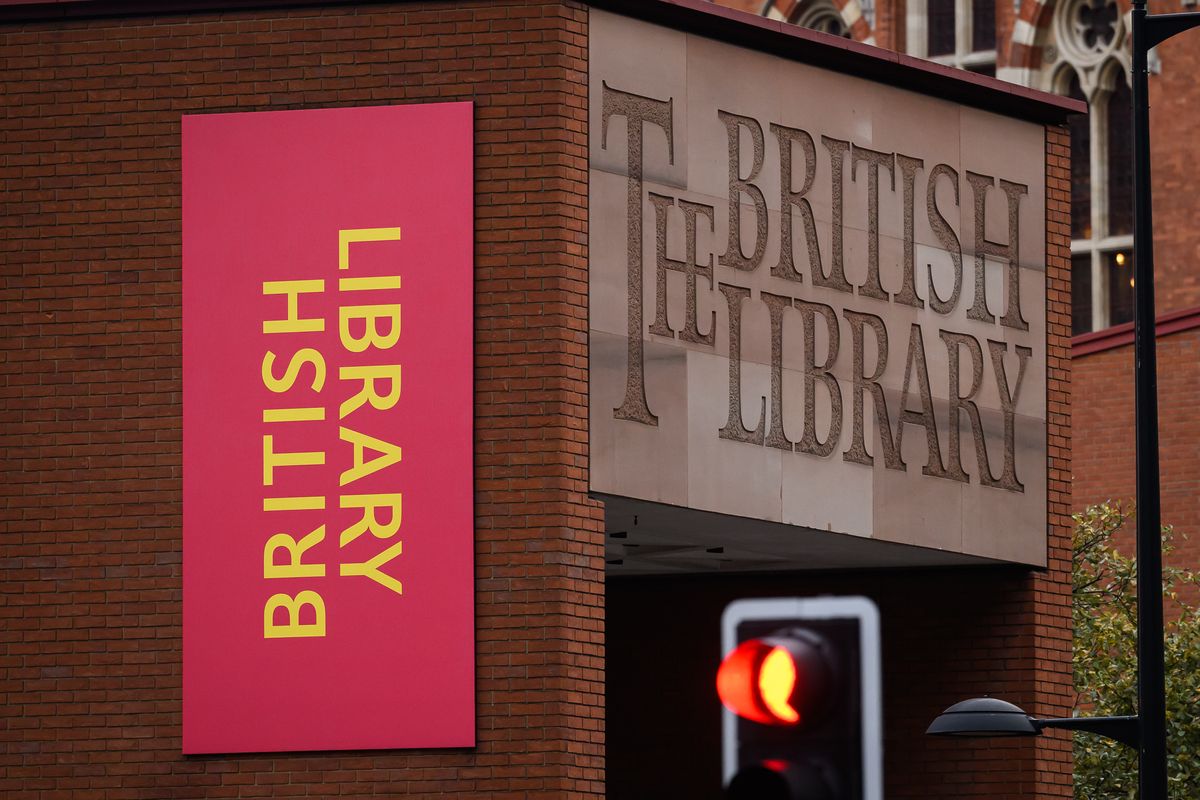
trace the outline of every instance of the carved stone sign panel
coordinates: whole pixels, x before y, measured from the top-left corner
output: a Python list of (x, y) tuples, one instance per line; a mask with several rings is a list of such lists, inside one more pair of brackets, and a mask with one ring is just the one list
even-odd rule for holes
[(592, 9), (590, 19), (590, 395), (591, 489), (596, 492), (1027, 564), (1046, 564), (1046, 408), (1045, 149), (1043, 127)]

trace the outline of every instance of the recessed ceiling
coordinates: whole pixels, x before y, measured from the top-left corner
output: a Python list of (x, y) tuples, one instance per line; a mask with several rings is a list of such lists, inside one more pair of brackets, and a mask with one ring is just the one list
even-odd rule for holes
[(965, 565), (998, 563), (988, 559), (951, 552), (881, 541), (856, 536), (720, 514), (607, 495), (596, 495), (605, 505), (607, 574), (616, 575), (765, 571)]

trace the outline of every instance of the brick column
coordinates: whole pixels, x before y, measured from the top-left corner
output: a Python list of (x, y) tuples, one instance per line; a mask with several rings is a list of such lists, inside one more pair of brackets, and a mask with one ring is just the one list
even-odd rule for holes
[[(1070, 229), (1071, 188), (1069, 127), (1047, 125), (1046, 146), (1047, 227), (1046, 232), (1047, 309), (1048, 506), (1049, 517), (1048, 570), (1033, 577), (1035, 636), (1035, 696), (1031, 714), (1048, 717), (1070, 716), (1074, 701), (1072, 666), (1072, 489), (1070, 404), (1071, 400), (1071, 274)], [(1049, 731), (1038, 738), (1035, 764), (1039, 792), (1042, 797), (1072, 797), (1072, 736), (1066, 731)]]

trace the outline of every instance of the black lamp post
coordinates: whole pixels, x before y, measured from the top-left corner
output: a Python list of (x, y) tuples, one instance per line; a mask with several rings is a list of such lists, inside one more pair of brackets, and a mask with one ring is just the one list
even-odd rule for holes
[(1011, 704), (988, 698), (969, 700), (951, 707), (934, 721), (926, 733), (942, 735), (978, 736), (1035, 735), (1050, 727), (1088, 731), (1138, 748), (1139, 754), (1139, 800), (1167, 800), (1165, 685), (1163, 627), (1161, 533), (1155, 319), (1147, 57), (1150, 49), (1177, 34), (1200, 25), (1200, 13), (1148, 15), (1145, 0), (1134, 0), (1131, 15), (1132, 39), (1132, 123), (1134, 154), (1134, 286), (1136, 478), (1136, 543), (1138, 574), (1138, 716), (1055, 719), (1035, 719)]
[(1161, 534), (1153, 243), (1147, 55), (1150, 49), (1174, 35), (1200, 24), (1200, 14), (1188, 13), (1149, 16), (1144, 0), (1134, 0), (1131, 16), (1132, 36), (1132, 116), (1134, 155), (1134, 288), (1136, 476), (1136, 551), (1138, 567), (1138, 642), (1139, 797), (1143, 800), (1167, 800), (1165, 681), (1163, 629)]

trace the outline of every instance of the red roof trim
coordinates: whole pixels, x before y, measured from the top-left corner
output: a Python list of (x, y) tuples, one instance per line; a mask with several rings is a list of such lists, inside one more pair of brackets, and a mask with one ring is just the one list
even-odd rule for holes
[[(1072, 338), (1071, 357), (1075, 358), (1095, 353), (1130, 345), (1134, 342), (1133, 323), (1125, 323), (1100, 331), (1083, 334)], [(1195, 328), (1200, 328), (1200, 306), (1159, 315), (1156, 322), (1156, 333), (1159, 338), (1175, 333)]]

